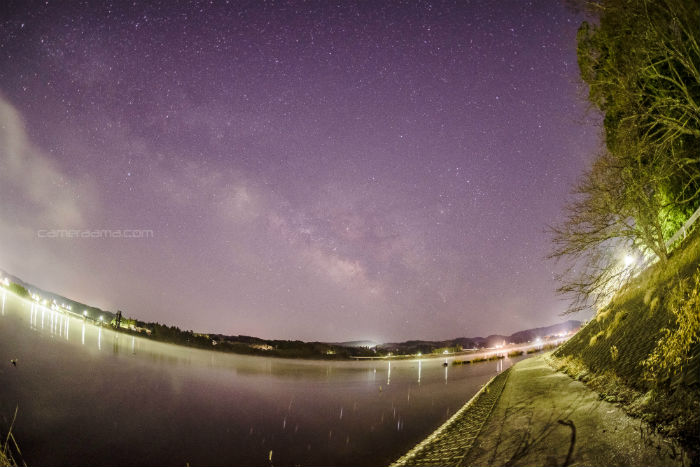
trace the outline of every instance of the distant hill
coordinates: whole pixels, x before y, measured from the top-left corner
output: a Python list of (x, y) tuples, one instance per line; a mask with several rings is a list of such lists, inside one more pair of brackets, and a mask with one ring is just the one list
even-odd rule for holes
[[(491, 347), (504, 343), (524, 343), (539, 338), (579, 329), (581, 322), (572, 320), (551, 326), (520, 331), (508, 336), (500, 335), (491, 335), (487, 337), (463, 337), (441, 341), (413, 340), (404, 342), (379, 344), (369, 340), (348, 341), (338, 343), (308, 342), (285, 340), (270, 340), (251, 336), (239, 335), (235, 336), (216, 333), (196, 333), (165, 324), (137, 321), (136, 326), (148, 330), (148, 338), (177, 344), (238, 353), (268, 355), (296, 358), (348, 358), (354, 356), (380, 356), (388, 353), (403, 354), (430, 353), (438, 349), (460, 347), (464, 349)], [(87, 309), (89, 318), (98, 319), (101, 315), (108, 324), (115, 317), (115, 313), (91, 306), (42, 289), (0, 269), (3, 276), (48, 300), (54, 300), (60, 305), (70, 306), (77, 314)]]
[(562, 333), (566, 333), (577, 330), (581, 327), (582, 322), (575, 320), (569, 320), (565, 322), (549, 326), (519, 331), (510, 335), (490, 335), (486, 337), (461, 337), (453, 339), (439, 341), (413, 340), (397, 343), (389, 343), (381, 344), (376, 348), (402, 354), (415, 353), (419, 351), (425, 353), (441, 348), (447, 348), (460, 346), (465, 349), (491, 347), (504, 343), (512, 343), (517, 344), (526, 343), (534, 340), (538, 337), (542, 338)]
[(55, 300), (57, 304), (62, 305), (70, 306), (72, 310), (77, 313), (82, 313), (83, 310), (87, 310), (89, 317), (96, 320), (101, 315), (103, 316), (105, 321), (108, 322), (112, 320), (116, 315), (112, 312), (88, 305), (42, 289), (32, 284), (28, 283), (17, 277), (1, 269), (0, 272), (3, 277), (7, 277), (10, 281), (21, 285), (31, 293), (37, 294), (50, 302)]

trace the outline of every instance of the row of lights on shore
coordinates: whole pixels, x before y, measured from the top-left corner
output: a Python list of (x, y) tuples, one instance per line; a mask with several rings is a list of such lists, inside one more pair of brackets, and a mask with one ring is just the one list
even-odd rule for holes
[[(72, 312), (72, 306), (63, 303), (59, 306), (54, 298), (50, 305), (50, 309), (57, 311), (67, 311)], [(38, 294), (30, 292), (30, 296), (34, 301), (43, 306), (49, 306), (49, 303), (47, 299), (42, 299)], [(5, 277), (0, 281), (4, 287), (10, 287), (10, 282), (9, 278)], [(88, 310), (83, 310), (82, 314), (84, 318), (88, 318)], [(105, 317), (101, 314), (98, 319), (99, 322), (103, 322)]]

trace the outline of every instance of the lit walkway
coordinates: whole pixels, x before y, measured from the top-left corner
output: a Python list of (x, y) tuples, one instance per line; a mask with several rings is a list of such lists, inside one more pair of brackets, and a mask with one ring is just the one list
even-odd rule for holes
[(482, 392), (435, 433), (398, 461), (394, 465), (476, 465), (480, 466), (569, 465), (681, 465), (680, 459), (670, 458), (670, 445), (647, 431), (639, 421), (628, 416), (615, 405), (601, 400), (595, 392), (564, 374), (553, 370), (542, 355), (525, 360), (512, 367), (509, 374), (503, 373), (490, 383), (490, 392)]

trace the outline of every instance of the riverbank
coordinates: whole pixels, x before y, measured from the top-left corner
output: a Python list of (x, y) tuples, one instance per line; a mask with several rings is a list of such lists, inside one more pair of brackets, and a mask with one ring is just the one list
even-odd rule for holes
[[(655, 434), (642, 422), (627, 415), (619, 406), (605, 401), (594, 391), (563, 373), (555, 371), (547, 362), (545, 354), (516, 363), (508, 372), (495, 377), (477, 399), (490, 392), (498, 394), (490, 410), (484, 410), (483, 405), (471, 401), (443, 427), (393, 465), (477, 465), (481, 466), (522, 465), (683, 465), (682, 460), (670, 442)], [(470, 437), (461, 427), (468, 427), (477, 434)]]
[(460, 465), (487, 421), (506, 384), (511, 368), (510, 368), (493, 378), (459, 410), (447, 421), (428, 437), (395, 462), (391, 467), (434, 465), (442, 466), (453, 465)]

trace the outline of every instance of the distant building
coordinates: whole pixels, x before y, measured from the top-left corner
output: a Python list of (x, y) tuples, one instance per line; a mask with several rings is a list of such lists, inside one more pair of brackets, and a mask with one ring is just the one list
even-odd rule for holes
[(128, 327), (131, 330), (140, 333), (147, 333), (145, 334), (150, 335), (152, 334), (152, 330), (147, 328), (136, 326), (133, 324), (129, 324)]
[(269, 350), (273, 350), (273, 348), (271, 345), (265, 344), (251, 344), (250, 347), (255, 349), (269, 351)]

